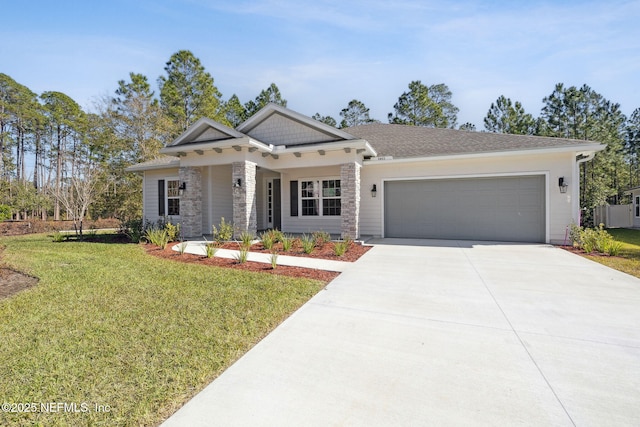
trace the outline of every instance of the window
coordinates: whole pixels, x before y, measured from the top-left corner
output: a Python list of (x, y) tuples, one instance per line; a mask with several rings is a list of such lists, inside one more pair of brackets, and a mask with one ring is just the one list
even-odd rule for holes
[[(309, 180), (300, 182), (301, 216), (341, 216), (341, 185), (339, 179), (330, 179), (328, 180), (317, 181)], [(320, 205), (322, 208), (320, 211)]]
[(180, 216), (180, 209), (179, 186), (179, 180), (167, 180), (167, 214), (170, 216)]
[(323, 216), (339, 216), (341, 213), (341, 195), (340, 180), (326, 180), (322, 182), (322, 196)]
[(301, 181), (301, 190), (300, 194), (301, 198), (301, 210), (302, 216), (318, 216), (318, 199), (319, 193), (317, 189), (317, 181)]
[(640, 218), (640, 196), (635, 196), (635, 217), (636, 217)]

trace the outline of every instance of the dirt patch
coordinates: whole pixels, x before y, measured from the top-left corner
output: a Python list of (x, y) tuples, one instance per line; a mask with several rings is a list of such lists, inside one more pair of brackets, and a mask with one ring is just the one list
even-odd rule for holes
[[(277, 265), (275, 269), (269, 264), (248, 261), (240, 264), (237, 260), (217, 257), (209, 258), (203, 256), (188, 254), (181, 254), (171, 249), (176, 243), (172, 243), (163, 250), (152, 244), (145, 245), (146, 252), (154, 256), (175, 261), (203, 265), (208, 265), (250, 271), (320, 280), (327, 283), (337, 277), (340, 273), (314, 269), (281, 265)], [(309, 254), (305, 254), (297, 240), (290, 250), (285, 252), (282, 248), (282, 244), (278, 243), (268, 251), (260, 242), (252, 245), (250, 252), (273, 253), (280, 255), (325, 259), (352, 262), (356, 260), (370, 249), (370, 247), (355, 243), (351, 243), (346, 253), (341, 257), (334, 254), (334, 244), (330, 242), (326, 243), (321, 247), (317, 247)], [(234, 250), (239, 250), (239, 243), (231, 242), (223, 244), (219, 248)]]
[(8, 268), (0, 267), (0, 300), (7, 298), (23, 290), (35, 286), (38, 282), (37, 278), (30, 276)]

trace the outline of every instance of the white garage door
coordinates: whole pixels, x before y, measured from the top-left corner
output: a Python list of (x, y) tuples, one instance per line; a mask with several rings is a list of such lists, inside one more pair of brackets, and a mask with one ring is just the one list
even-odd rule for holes
[(387, 181), (384, 188), (385, 230), (385, 237), (454, 239), (531, 242), (545, 242), (545, 177), (541, 175), (462, 179), (442, 179), (399, 181)]

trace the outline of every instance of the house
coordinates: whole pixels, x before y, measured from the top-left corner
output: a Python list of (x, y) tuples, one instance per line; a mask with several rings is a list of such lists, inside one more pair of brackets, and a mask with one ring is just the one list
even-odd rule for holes
[(579, 163), (589, 160), (605, 146), (591, 141), (461, 131), (388, 124), (372, 124), (340, 130), (278, 105), (269, 104), (235, 129), (205, 118), (199, 120), (174, 141), (161, 150), (164, 157), (129, 167), (129, 171), (143, 173), (143, 212), (145, 220), (154, 221), (167, 216), (180, 223), (185, 236), (209, 235), (212, 224), (218, 224), (223, 217), (238, 229), (252, 231), (275, 228), (291, 233), (306, 233), (319, 230), (354, 238), (365, 236), (541, 242), (563, 242), (568, 224), (579, 221)]

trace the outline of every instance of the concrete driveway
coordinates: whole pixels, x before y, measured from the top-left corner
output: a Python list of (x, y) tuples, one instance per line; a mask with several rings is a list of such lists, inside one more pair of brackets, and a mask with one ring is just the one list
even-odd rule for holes
[(571, 426), (640, 426), (640, 280), (547, 245), (492, 244), (485, 242), (389, 240), (385, 238), (167, 421), (165, 426), (281, 426), (500, 425)]

